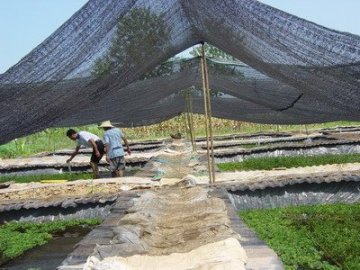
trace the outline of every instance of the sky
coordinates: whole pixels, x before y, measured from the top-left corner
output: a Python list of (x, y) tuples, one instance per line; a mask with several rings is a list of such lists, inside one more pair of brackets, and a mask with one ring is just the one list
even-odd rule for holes
[[(49, 36), (87, 2), (87, 0), (0, 0), (0, 74), (4, 72), (19, 61), (28, 53)], [(300, 17), (330, 28), (359, 35), (360, 35), (360, 17), (358, 13), (360, 9), (360, 0), (259, 0), (262, 2)]]
[(4, 72), (23, 58), (27, 54), (49, 36), (87, 2), (87, 0), (0, 0), (0, 73)]

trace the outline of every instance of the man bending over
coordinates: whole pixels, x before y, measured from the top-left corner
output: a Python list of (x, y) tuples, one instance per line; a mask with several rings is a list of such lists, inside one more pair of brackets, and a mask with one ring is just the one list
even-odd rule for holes
[(74, 152), (71, 154), (70, 158), (66, 161), (67, 163), (71, 161), (78, 153), (81, 145), (88, 147), (92, 147), (93, 151), (92, 150), (92, 155), (90, 161), (90, 165), (92, 169), (94, 177), (95, 178), (100, 178), (98, 167), (98, 164), (104, 154), (104, 145), (101, 139), (96, 135), (86, 131), (81, 131), (77, 132), (73, 129), (69, 129), (66, 134), (71, 140), (77, 141), (77, 145)]

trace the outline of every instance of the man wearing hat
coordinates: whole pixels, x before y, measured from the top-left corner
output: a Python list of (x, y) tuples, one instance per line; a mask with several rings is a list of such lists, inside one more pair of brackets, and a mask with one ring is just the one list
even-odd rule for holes
[(130, 148), (127, 140), (123, 134), (120, 129), (116, 128), (112, 125), (110, 121), (104, 121), (100, 125), (105, 131), (104, 135), (104, 139), (106, 154), (106, 159), (108, 163), (109, 161), (111, 173), (113, 177), (122, 177), (124, 173), (125, 167), (124, 149), (122, 144), (122, 140), (126, 146), (126, 150), (129, 155), (131, 154)]

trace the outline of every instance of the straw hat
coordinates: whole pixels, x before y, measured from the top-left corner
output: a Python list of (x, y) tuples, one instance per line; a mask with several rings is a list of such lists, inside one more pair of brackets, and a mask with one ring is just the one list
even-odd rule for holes
[(109, 120), (102, 122), (99, 127), (105, 128), (109, 127), (110, 128), (114, 127)]

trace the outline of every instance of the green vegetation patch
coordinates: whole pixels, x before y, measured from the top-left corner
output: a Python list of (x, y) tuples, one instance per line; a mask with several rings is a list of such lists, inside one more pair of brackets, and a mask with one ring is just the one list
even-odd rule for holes
[(356, 270), (360, 269), (360, 203), (355, 204), (347, 204), (325, 205), (292, 207), (273, 209), (268, 209), (244, 211), (240, 211), (239, 214), (248, 226), (254, 229), (258, 236), (266, 242), (279, 256), (283, 262), (286, 270), (309, 269), (341, 269)]
[(17, 183), (39, 182), (43, 180), (65, 180), (72, 181), (82, 179), (92, 179), (93, 177), (92, 173), (64, 173), (60, 174), (43, 174), (35, 175), (16, 175), (0, 176), (0, 183), (2, 183), (10, 181), (14, 181)]
[(239, 145), (240, 148), (244, 148), (248, 149), (255, 148), (259, 146), (259, 145), (255, 143), (253, 144), (243, 144)]
[(217, 164), (218, 168), (222, 171), (229, 171), (252, 170), (270, 170), (275, 168), (286, 167), (284, 168), (300, 167), (321, 165), (332, 164), (340, 164), (347, 163), (360, 162), (360, 154), (339, 154), (333, 155), (327, 154), (329, 155), (307, 156), (279, 157), (250, 158), (241, 162), (237, 162), (221, 163)]
[(84, 219), (82, 220), (78, 220), (60, 221), (40, 223), (22, 222), (11, 222), (0, 226), (0, 265), (22, 254), (26, 251), (37, 246), (43, 245), (52, 239), (53, 235), (78, 226), (94, 226), (100, 224), (100, 219)]
[[(12, 141), (6, 144), (0, 146), (0, 158), (13, 158), (21, 156), (27, 156), (39, 153), (41, 152), (52, 151), (59, 149), (69, 148), (74, 149), (76, 144), (65, 136), (66, 132), (68, 128), (50, 128), (40, 132), (32, 134), (28, 136), (12, 140)], [(87, 126), (83, 126), (75, 129), (80, 130), (88, 131), (97, 135), (101, 137), (103, 133), (101, 129), (94, 125)]]

